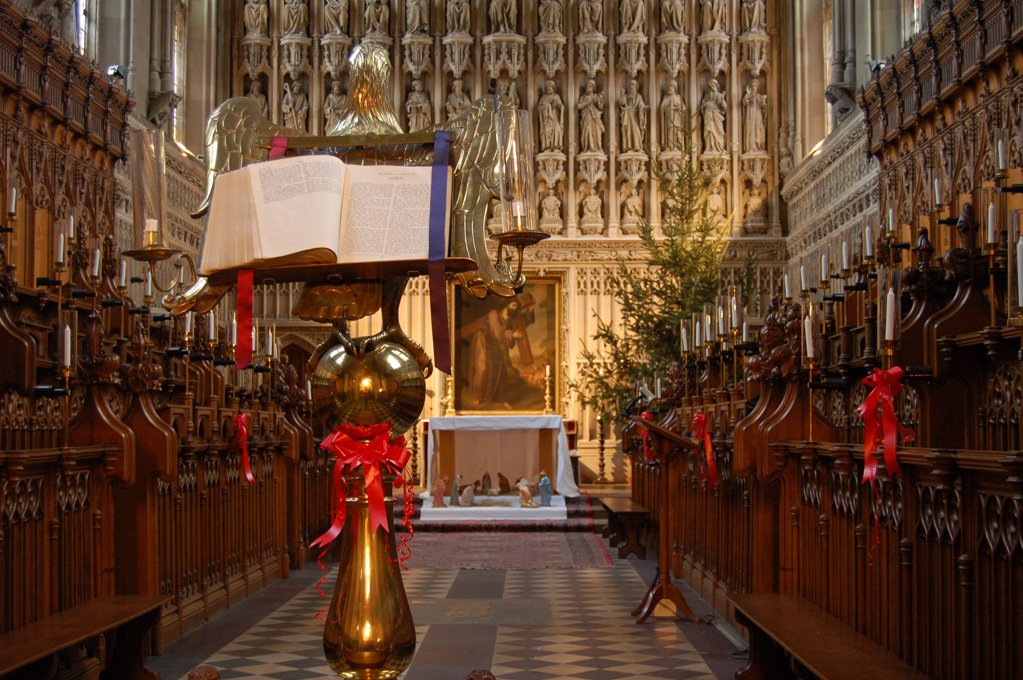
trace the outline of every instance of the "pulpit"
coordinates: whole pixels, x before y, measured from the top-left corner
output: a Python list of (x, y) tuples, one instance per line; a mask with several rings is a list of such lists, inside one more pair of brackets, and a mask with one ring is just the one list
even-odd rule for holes
[(429, 422), (429, 436), (427, 440), (427, 488), (431, 488), (436, 477), (446, 475), (450, 480), (461, 473), (463, 485), (481, 479), (487, 472), (496, 487), (498, 472), (504, 474), (512, 485), (521, 477), (525, 477), (531, 482), (535, 482), (541, 469), (547, 470), (552, 482), (554, 492), (566, 497), (578, 497), (579, 491), (572, 474), (567, 434), (560, 415), (471, 416), (432, 417)]

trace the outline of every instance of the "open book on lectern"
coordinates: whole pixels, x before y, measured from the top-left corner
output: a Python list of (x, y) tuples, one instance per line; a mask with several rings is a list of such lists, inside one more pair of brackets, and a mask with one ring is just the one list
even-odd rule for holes
[[(429, 255), (432, 167), (426, 166), (350, 165), (331, 155), (313, 155), (292, 157), (255, 164), (216, 177), (200, 258), (200, 274), (205, 275), (228, 269), (274, 267), (304, 264), (322, 264), (416, 260), (426, 260)], [(448, 167), (444, 216), (444, 240), (446, 256), (450, 223), (451, 171)]]

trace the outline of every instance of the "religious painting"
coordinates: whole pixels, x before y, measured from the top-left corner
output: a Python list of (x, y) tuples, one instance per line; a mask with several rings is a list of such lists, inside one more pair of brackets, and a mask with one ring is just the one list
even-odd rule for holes
[(460, 286), (454, 290), (453, 338), (454, 406), (458, 413), (542, 413), (545, 408), (545, 390), (549, 383), (552, 409), (557, 403), (561, 279), (557, 277), (531, 277), (517, 296), (506, 298), (490, 295), (481, 300), (465, 293)]

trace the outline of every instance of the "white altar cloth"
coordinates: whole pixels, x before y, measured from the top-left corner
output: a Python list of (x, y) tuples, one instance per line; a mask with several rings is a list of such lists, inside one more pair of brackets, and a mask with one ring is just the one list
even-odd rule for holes
[[(567, 437), (561, 415), (522, 415), (482, 416), (464, 415), (433, 417), (429, 419), (429, 429), (430, 435), (427, 439), (427, 490), (432, 489), (435, 468), (434, 453), (439, 444), (439, 432), (444, 431), (474, 430), (481, 431), (506, 431), (517, 430), (536, 431), (548, 429), (557, 431), (557, 465), (555, 481), (556, 493), (568, 497), (579, 497), (579, 490), (573, 477)], [(509, 474), (518, 475), (516, 471), (508, 470)], [(516, 479), (508, 479), (514, 485)], [(462, 480), (467, 484), (473, 480)]]

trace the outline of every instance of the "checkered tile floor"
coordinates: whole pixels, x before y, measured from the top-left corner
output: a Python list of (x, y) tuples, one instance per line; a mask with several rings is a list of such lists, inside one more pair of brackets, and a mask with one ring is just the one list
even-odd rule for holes
[[(631, 561), (616, 560), (612, 569), (461, 570), (457, 569), (414, 569), (403, 574), (417, 627), (417, 655), (403, 680), (461, 680), (473, 668), (488, 668), (501, 680), (537, 679), (652, 680), (729, 677), (741, 663), (728, 658), (733, 647), (712, 627), (663, 616), (638, 626), (628, 612), (641, 601), (647, 587)], [(312, 617), (325, 604), (311, 585), (256, 622), (203, 660), (220, 669), (223, 680), (292, 680), (335, 677), (322, 657), (322, 624)], [(189, 638), (215, 633), (217, 619), (170, 647), (167, 656), (151, 660), (166, 680), (183, 676), (171, 672), (174, 655), (188, 657)], [(716, 648), (713, 673), (705, 657), (708, 646)], [(329, 596), (332, 578), (323, 586)]]

